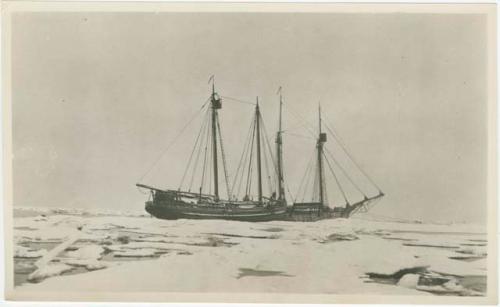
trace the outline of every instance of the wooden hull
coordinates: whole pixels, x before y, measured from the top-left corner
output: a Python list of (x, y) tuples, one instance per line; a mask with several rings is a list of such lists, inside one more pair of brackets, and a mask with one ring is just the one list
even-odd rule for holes
[(293, 221), (312, 222), (327, 219), (344, 218), (348, 218), (353, 214), (361, 209), (365, 208), (374, 201), (384, 196), (382, 193), (374, 197), (365, 199), (354, 204), (344, 207), (336, 207), (332, 209), (317, 203), (294, 203), (293, 206), (287, 207), (285, 202), (279, 202), (275, 200), (270, 203), (260, 205), (250, 202), (215, 202), (209, 198), (194, 200), (183, 200), (177, 196), (176, 192), (166, 192), (158, 191), (154, 193), (153, 201), (147, 201), (145, 209), (148, 213), (157, 218), (170, 220), (183, 219), (216, 219), (254, 222), (277, 221)]
[(201, 206), (179, 203), (172, 203), (168, 202), (162, 203), (154, 203), (150, 201), (146, 203), (146, 211), (155, 217), (162, 219), (174, 220), (177, 219), (216, 219), (242, 221), (253, 222), (258, 222), (278, 220), (285, 220), (287, 215), (287, 210), (286, 206), (258, 207), (257, 208), (245, 209), (232, 207), (216, 206)]

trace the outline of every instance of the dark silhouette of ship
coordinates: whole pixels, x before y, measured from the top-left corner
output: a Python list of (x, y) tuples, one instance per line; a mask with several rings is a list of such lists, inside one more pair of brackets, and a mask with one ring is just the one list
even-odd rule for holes
[[(331, 154), (324, 146), (327, 141), (327, 134), (322, 131), (321, 109), (319, 107), (319, 130), (316, 141), (315, 152), (302, 181), (307, 177), (313, 177), (312, 196), (309, 202), (294, 202), (290, 205), (287, 204), (283, 171), (283, 141), (282, 118), (283, 100), (280, 86), (279, 93), (279, 116), (278, 129), (276, 133), (274, 151), (269, 143), (257, 96), (253, 117), (240, 161), (232, 184), (230, 184), (219, 119), (219, 111), (222, 107), (222, 98), (237, 100), (233, 98), (221, 96), (215, 91), (215, 83), (212, 75), (212, 91), (209, 98), (200, 111), (205, 110), (205, 119), (202, 123), (181, 182), (181, 187), (187, 178), (190, 182), (188, 189), (162, 189), (139, 183), (135, 186), (150, 190), (150, 198), (146, 203), (146, 211), (155, 217), (162, 219), (218, 219), (254, 222), (278, 220), (311, 221), (332, 218), (347, 218), (359, 211), (366, 211), (385, 195), (365, 172), (356, 164), (361, 172), (378, 191), (377, 195), (369, 196), (363, 192), (349, 176), (344, 169), (340, 168), (354, 185), (362, 194), (362, 198), (354, 202), (350, 202), (325, 152)], [(343, 206), (329, 207), (325, 178), (325, 163), (332, 173), (345, 201)], [(222, 163), (226, 190), (226, 199), (220, 196), (219, 164)], [(198, 191), (191, 191), (195, 178), (199, 180)], [(264, 179), (268, 180), (268, 192), (265, 196), (263, 189)], [(255, 200), (252, 194), (252, 188), (257, 190)], [(332, 155), (331, 157), (337, 165), (341, 167)], [(342, 147), (349, 156), (354, 161), (345, 148)], [(252, 185), (256, 182), (256, 187)]]

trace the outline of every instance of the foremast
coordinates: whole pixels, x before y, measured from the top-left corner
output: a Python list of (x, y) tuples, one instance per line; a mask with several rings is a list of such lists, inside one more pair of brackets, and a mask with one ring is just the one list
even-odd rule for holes
[(214, 192), (215, 200), (217, 201), (219, 200), (218, 173), (218, 161), (217, 154), (218, 156), (217, 143), (217, 137), (218, 115), (218, 110), (221, 109), (221, 101), (219, 97), (215, 91), (215, 79), (212, 75), (212, 83), (211, 106), (211, 121), (212, 145), (213, 167), (213, 176)]
[(262, 193), (262, 178), (261, 157), (261, 143), (260, 136), (261, 132), (260, 127), (260, 120), (261, 116), (260, 113), (258, 97), (257, 96), (256, 103), (256, 111), (255, 109), (256, 115), (256, 135), (257, 163), (258, 195), (258, 199), (259, 203), (262, 203), (263, 198)]
[(319, 132), (317, 142), (317, 150), (318, 184), (319, 201), (321, 206), (322, 207), (326, 206), (325, 201), (325, 194), (324, 171), (324, 165), (323, 160), (324, 152), (323, 148), (327, 138), (325, 133), (322, 132), (321, 106), (318, 107), (319, 123)]
[(282, 93), (282, 89), (280, 86), (278, 90), (279, 96), (279, 116), (278, 129), (275, 142), (276, 144), (277, 161), (278, 189), (278, 200), (283, 201), (285, 200), (283, 170), (283, 151), (282, 147), (283, 143), (282, 138), (282, 110), (283, 102)]

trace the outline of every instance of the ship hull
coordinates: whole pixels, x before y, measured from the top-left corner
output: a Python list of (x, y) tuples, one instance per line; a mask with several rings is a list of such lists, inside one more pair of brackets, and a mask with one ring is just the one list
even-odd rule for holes
[(272, 199), (268, 199), (263, 203), (259, 203), (252, 201), (215, 201), (212, 197), (205, 195), (198, 195), (193, 198), (193, 193), (189, 193), (176, 191), (164, 191), (156, 189), (152, 189), (152, 200), (146, 202), (145, 210), (154, 217), (161, 219), (173, 220), (180, 219), (209, 219), (243, 221), (252, 222), (279, 221), (295, 221), (312, 222), (325, 219), (348, 218), (355, 212), (366, 206), (370, 203), (384, 196), (382, 193), (371, 198), (367, 198), (351, 205), (344, 207), (340, 207), (330, 208), (319, 203), (295, 203), (291, 206), (287, 206), (285, 201)]
[(152, 202), (146, 202), (146, 211), (153, 216), (157, 218), (170, 220), (183, 219), (207, 219), (228, 220), (254, 222), (260, 222), (278, 220), (285, 220), (288, 214), (285, 206), (278, 206), (269, 208), (261, 207), (250, 209), (229, 208), (219, 207), (201, 207), (186, 205), (155, 204)]

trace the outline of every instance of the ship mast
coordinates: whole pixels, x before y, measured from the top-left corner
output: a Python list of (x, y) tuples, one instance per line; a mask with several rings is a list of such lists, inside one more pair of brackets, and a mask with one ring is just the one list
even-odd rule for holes
[(324, 201), (324, 180), (323, 151), (323, 146), (326, 141), (326, 133), (322, 133), (321, 124), (321, 108), (320, 104), (318, 109), (319, 113), (319, 136), (317, 142), (317, 162), (318, 168), (319, 190), (319, 199), (321, 206), (325, 206)]
[(220, 200), (219, 199), (218, 182), (218, 168), (217, 161), (218, 163), (217, 154), (217, 110), (221, 108), (221, 102), (217, 95), (216, 97), (215, 86), (215, 79), (212, 75), (212, 84), (211, 107), (212, 111), (211, 118), (212, 142), (213, 158), (213, 171), (214, 189), (214, 193), (216, 201)]
[(261, 154), (260, 133), (260, 112), (258, 98), (257, 96), (256, 109), (256, 138), (257, 160), (257, 164), (258, 186), (258, 199), (259, 203), (262, 203), (262, 184), (261, 163)]
[(280, 97), (279, 120), (279, 124), (277, 133), (276, 137), (277, 155), (278, 182), (278, 200), (284, 200), (285, 198), (283, 184), (283, 163), (282, 140), (282, 109), (283, 103), (282, 98), (281, 85), (278, 90)]

